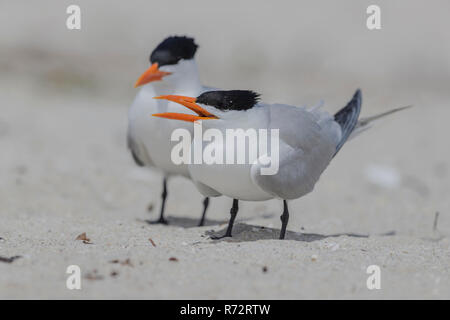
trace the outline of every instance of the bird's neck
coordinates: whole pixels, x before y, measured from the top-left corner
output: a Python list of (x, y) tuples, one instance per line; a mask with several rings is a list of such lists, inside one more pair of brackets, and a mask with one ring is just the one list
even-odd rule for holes
[(155, 92), (159, 95), (169, 94), (188, 95), (192, 95), (197, 96), (202, 90), (202, 86), (201, 84), (198, 70), (197, 65), (194, 59), (189, 60), (181, 60), (177, 65), (169, 67), (168, 71), (172, 73), (161, 81), (154, 83), (154, 88)]
[(188, 93), (194, 93), (198, 95), (202, 88), (202, 86), (197, 65), (194, 59), (189, 60), (184, 60), (180, 62), (178, 68), (182, 70), (176, 74), (175, 73), (171, 76), (175, 76), (171, 80), (173, 87), (179, 94)]

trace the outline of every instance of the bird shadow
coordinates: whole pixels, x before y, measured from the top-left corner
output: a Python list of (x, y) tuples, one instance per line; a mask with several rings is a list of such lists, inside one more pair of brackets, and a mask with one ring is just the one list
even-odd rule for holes
[[(279, 239), (280, 230), (277, 229), (240, 223), (233, 226), (233, 235), (234, 236), (211, 241), (217, 243), (222, 241), (233, 242), (246, 242), (262, 240), (270, 240)], [(344, 236), (359, 238), (367, 238), (371, 235), (366, 234), (348, 233), (339, 233), (326, 235), (311, 233), (302, 233), (287, 230), (285, 238), (286, 240), (290, 240), (308, 242), (316, 241), (328, 238)], [(217, 231), (211, 230), (205, 232), (205, 235), (212, 237), (219, 237), (225, 233), (226, 228)], [(381, 236), (392, 236), (396, 234), (394, 230), (377, 235)]]
[[(186, 228), (190, 228), (199, 227), (200, 217), (196, 218), (170, 216), (166, 217), (168, 227), (169, 226), (174, 226)], [(203, 226), (213, 226), (227, 224), (229, 220), (217, 220), (205, 218)], [(141, 219), (137, 219), (137, 221), (146, 223), (150, 225), (154, 225), (155, 220), (145, 219), (146, 220)], [(264, 214), (258, 217), (264, 219), (272, 218), (275, 214)], [(255, 217), (248, 217), (248, 218), (238, 220), (243, 222), (251, 220)]]
[[(168, 224), (168, 226), (174, 226), (186, 228), (190, 228), (199, 227), (200, 218), (177, 217), (171, 216), (167, 216), (169, 217), (166, 217)], [(227, 223), (227, 221), (225, 220), (221, 220), (205, 219), (203, 227), (204, 226), (208, 226), (219, 225)], [(154, 225), (154, 220), (148, 220), (150, 219), (142, 220), (137, 220), (146, 223), (150, 225)]]

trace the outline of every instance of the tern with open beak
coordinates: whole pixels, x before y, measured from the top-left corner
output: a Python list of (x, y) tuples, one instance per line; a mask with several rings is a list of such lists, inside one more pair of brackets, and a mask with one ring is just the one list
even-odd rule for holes
[[(358, 89), (346, 106), (337, 112), (334, 116), (318, 108), (309, 109), (281, 104), (269, 104), (258, 102), (259, 95), (255, 92), (242, 90), (214, 91), (206, 92), (196, 97), (170, 95), (154, 97), (158, 100), (163, 99), (178, 103), (196, 113), (197, 115), (170, 112), (153, 114), (157, 117), (183, 121), (208, 128), (218, 129), (225, 137), (228, 129), (256, 129), (277, 129), (279, 150), (278, 163), (278, 171), (274, 174), (263, 175), (261, 169), (267, 164), (266, 160), (239, 164), (189, 164), (189, 172), (193, 181), (205, 196), (225, 195), (234, 199), (228, 227), (224, 237), (230, 237), (237, 212), (238, 200), (261, 201), (276, 198), (283, 201), (282, 226), (279, 237), (284, 240), (289, 217), (289, 213), (287, 200), (297, 199), (311, 192), (322, 173), (347, 140), (368, 127), (371, 121), (405, 108), (398, 108), (373, 117), (358, 120), (361, 108), (361, 93)], [(215, 141), (215, 149), (219, 148), (224, 155), (231, 149), (225, 143), (219, 144)], [(262, 159), (268, 155), (257, 155)], [(208, 142), (201, 147), (208, 148)], [(245, 135), (237, 138), (247, 139)]]
[[(184, 128), (192, 131), (192, 126), (179, 122), (162, 122), (151, 116), (155, 112), (178, 112), (184, 110), (183, 106), (169, 101), (152, 99), (157, 95), (173, 93), (196, 96), (203, 92), (212, 89), (204, 86), (200, 83), (195, 57), (198, 46), (193, 39), (183, 36), (171, 36), (162, 41), (153, 51), (150, 56), (150, 67), (136, 80), (135, 87), (141, 87), (128, 113), (128, 123), (127, 142), (133, 158), (138, 165), (158, 168), (164, 175), (163, 182), (162, 203), (159, 219), (153, 223), (168, 223), (164, 216), (164, 211), (167, 194), (167, 181), (170, 176), (179, 175), (190, 178), (187, 165), (175, 165), (171, 159), (171, 146), (170, 141), (172, 132), (178, 128)], [(203, 225), (210, 198), (206, 197), (203, 202), (203, 213), (199, 225)]]

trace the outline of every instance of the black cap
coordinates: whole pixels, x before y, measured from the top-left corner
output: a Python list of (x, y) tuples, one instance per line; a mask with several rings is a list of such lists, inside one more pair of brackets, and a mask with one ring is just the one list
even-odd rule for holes
[(172, 36), (167, 38), (158, 45), (153, 51), (150, 56), (150, 63), (158, 63), (159, 66), (168, 65), (172, 65), (183, 59), (192, 59), (194, 56), (198, 47), (195, 43), (193, 38), (189, 38), (184, 36)]
[(252, 108), (259, 100), (259, 94), (255, 92), (248, 90), (232, 90), (228, 91), (212, 91), (206, 92), (197, 97), (196, 102), (199, 103), (215, 107), (221, 110), (247, 110)]

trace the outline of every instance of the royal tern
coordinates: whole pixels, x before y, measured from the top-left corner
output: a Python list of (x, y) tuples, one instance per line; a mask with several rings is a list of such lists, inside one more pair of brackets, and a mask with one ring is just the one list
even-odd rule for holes
[[(167, 179), (173, 175), (181, 175), (189, 178), (189, 173), (186, 165), (175, 165), (170, 158), (171, 153), (170, 136), (175, 129), (181, 127), (191, 130), (191, 126), (182, 123), (157, 121), (151, 114), (158, 112), (175, 112), (184, 109), (180, 105), (167, 101), (153, 99), (154, 96), (175, 92), (179, 94), (196, 96), (210, 89), (201, 85), (195, 58), (195, 54), (198, 46), (193, 39), (183, 36), (171, 36), (162, 41), (151, 53), (150, 60), (151, 65), (137, 80), (135, 87), (142, 86), (137, 95), (128, 113), (128, 123), (127, 142), (133, 158), (138, 165), (158, 168), (164, 174), (163, 183), (162, 202), (160, 216), (156, 223), (168, 223), (164, 217), (164, 211), (167, 194)], [(206, 197), (203, 202), (203, 213), (199, 225), (203, 225), (210, 198)]]
[[(399, 108), (377, 116), (358, 121), (361, 107), (361, 93), (358, 89), (348, 104), (333, 116), (319, 108), (310, 109), (280, 104), (270, 104), (258, 102), (260, 96), (252, 91), (238, 90), (231, 91), (210, 91), (195, 97), (172, 95), (159, 96), (154, 98), (176, 102), (194, 111), (197, 115), (178, 113), (158, 113), (153, 116), (190, 122), (204, 127), (217, 129), (225, 136), (229, 129), (255, 129), (278, 130), (278, 143), (279, 147), (278, 170), (275, 174), (262, 174), (261, 169), (267, 165), (267, 155), (272, 151), (268, 149), (267, 154), (259, 155), (258, 161), (235, 165), (214, 163), (190, 164), (189, 171), (192, 179), (204, 196), (225, 195), (234, 199), (229, 223), (225, 236), (231, 236), (233, 224), (238, 210), (238, 200), (259, 201), (276, 198), (283, 200), (282, 226), (279, 237), (284, 240), (289, 217), (287, 200), (297, 199), (312, 191), (321, 174), (344, 144), (352, 135), (365, 129), (371, 121), (404, 108)], [(214, 148), (224, 154), (230, 151), (230, 146), (224, 143), (225, 138), (215, 142)], [(202, 145), (203, 152), (213, 142)], [(246, 135), (239, 137), (245, 141)], [(236, 150), (233, 145), (231, 152)], [(193, 141), (191, 148), (195, 148)]]

